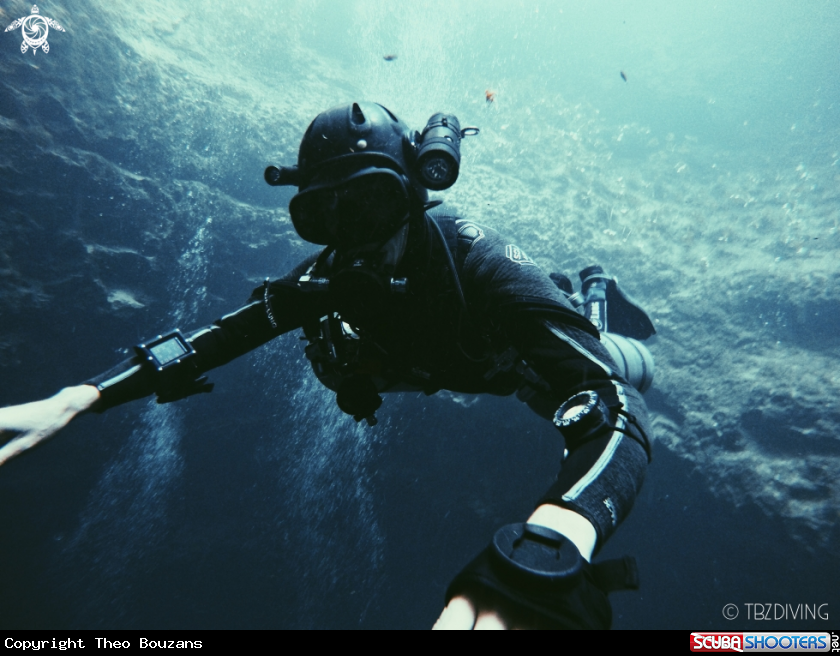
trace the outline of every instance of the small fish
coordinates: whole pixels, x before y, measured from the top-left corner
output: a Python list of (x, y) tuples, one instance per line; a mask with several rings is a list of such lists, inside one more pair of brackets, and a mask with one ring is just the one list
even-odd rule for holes
[(485, 95), (486, 103), (489, 104), (494, 102), (496, 96), (496, 92), (488, 89), (485, 91)]
[(387, 54), (383, 56), (383, 59), (388, 62), (395, 61), (398, 57), (398, 55), (394, 54)]
[(622, 71), (620, 73), (621, 78), (626, 82), (627, 82), (627, 78), (626, 74)]

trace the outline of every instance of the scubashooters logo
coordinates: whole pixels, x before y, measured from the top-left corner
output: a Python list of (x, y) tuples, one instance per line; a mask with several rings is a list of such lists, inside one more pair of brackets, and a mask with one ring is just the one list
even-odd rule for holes
[(536, 263), (519, 248), (514, 245), (510, 244), (506, 246), (506, 257), (517, 264), (524, 266), (529, 265), (536, 266)]
[(692, 632), (690, 638), (690, 652), (790, 652), (828, 652), (833, 650), (833, 636), (826, 632), (735, 632), (729, 633), (707, 632)]
[(23, 35), (23, 42), (21, 45), (21, 52), (25, 53), (31, 48), (34, 55), (40, 47), (45, 53), (49, 53), (49, 46), (47, 39), (50, 27), (59, 31), (65, 32), (65, 30), (59, 23), (52, 19), (40, 15), (37, 5), (33, 5), (30, 15), (14, 20), (5, 30), (5, 32), (13, 31), (20, 27)]

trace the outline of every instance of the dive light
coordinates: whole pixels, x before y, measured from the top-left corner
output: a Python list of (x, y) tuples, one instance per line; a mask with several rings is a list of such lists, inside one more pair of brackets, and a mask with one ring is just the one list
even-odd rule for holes
[(478, 134), (478, 128), (471, 127), (461, 130), (460, 124), (456, 116), (450, 114), (436, 113), (429, 119), (418, 141), (416, 172), (423, 186), (435, 192), (450, 188), (458, 179), (460, 163), (460, 142), (463, 137)]

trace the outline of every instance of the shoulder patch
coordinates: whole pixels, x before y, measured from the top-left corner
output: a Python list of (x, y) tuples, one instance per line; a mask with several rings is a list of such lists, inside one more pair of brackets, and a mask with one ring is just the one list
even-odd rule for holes
[(528, 266), (526, 265), (536, 266), (536, 263), (518, 247), (512, 244), (508, 244), (505, 248), (506, 257), (513, 262), (522, 266)]
[(474, 243), (481, 240), (484, 236), (484, 232), (480, 227), (473, 223), (461, 220), (456, 222), (456, 224), (460, 224), (458, 228), (458, 236), (468, 240)]

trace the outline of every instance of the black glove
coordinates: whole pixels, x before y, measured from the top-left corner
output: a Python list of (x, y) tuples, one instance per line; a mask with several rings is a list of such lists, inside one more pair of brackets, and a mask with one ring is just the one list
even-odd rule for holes
[(586, 562), (572, 542), (553, 530), (533, 524), (512, 524), (499, 529), (490, 544), (455, 578), (447, 589), (446, 603), (469, 588), (476, 588), (498, 595), (537, 619), (539, 625), (555, 629), (610, 629), (612, 613), (606, 594), (617, 589), (638, 589), (638, 573), (634, 559), (628, 557), (592, 565)]

